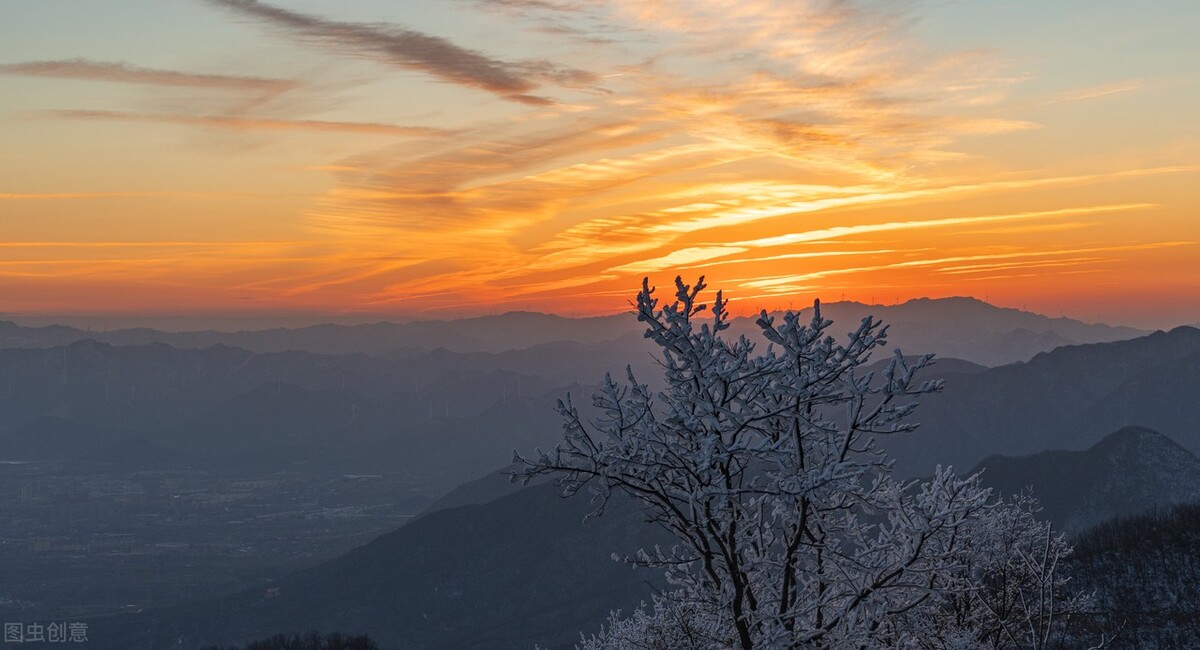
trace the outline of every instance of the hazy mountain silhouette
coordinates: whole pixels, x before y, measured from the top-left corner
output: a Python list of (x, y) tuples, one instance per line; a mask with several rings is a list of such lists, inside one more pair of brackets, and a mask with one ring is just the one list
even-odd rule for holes
[[(272, 470), (298, 463), (331, 470), (407, 471), (417, 467), (438, 479), (443, 490), (494, 469), (517, 445), (547, 444), (559, 433), (552, 401), (567, 387), (565, 379), (548, 379), (501, 369), (506, 363), (536, 367), (545, 350), (504, 356), (433, 351), (414, 359), (390, 360), (361, 355), (320, 355), (304, 352), (255, 354), (237, 348), (177, 349), (160, 343), (121, 347), (93, 341), (81, 341), (57, 348), (0, 350), (0, 460), (85, 460), (100, 448), (136, 436), (153, 445), (188, 455), (199, 466), (235, 462), (239, 468)], [(582, 351), (553, 357), (563, 374), (589, 374), (612, 353)], [(134, 453), (124, 466), (131, 469), (140, 456)]]
[[(935, 353), (939, 356), (961, 359), (989, 366), (1027, 360), (1039, 353), (1064, 345), (1115, 341), (1133, 338), (1148, 333), (1134, 328), (1085, 323), (1067, 318), (1052, 318), (1039, 314), (1008, 308), (997, 307), (973, 298), (956, 297), (939, 299), (919, 298), (895, 305), (870, 305), (854, 302), (822, 303), (822, 316), (835, 322), (831, 332), (851, 331), (868, 314), (888, 325), (890, 346), (911, 354)], [(751, 319), (745, 319), (735, 325), (734, 332), (745, 334), (755, 340), (759, 337)], [(806, 317), (811, 317), (811, 306), (800, 312)]]
[[(305, 462), (303, 448), (314, 463), (334, 469), (408, 470), (416, 466), (445, 470), (443, 489), (488, 472), (514, 448), (551, 444), (559, 434), (552, 402), (569, 390), (585, 400), (592, 390), (574, 382), (599, 380), (607, 368), (619, 375), (625, 362), (634, 362), (639, 377), (653, 379), (658, 373), (640, 336), (602, 343), (551, 343), (500, 353), (461, 353), (438, 349), (395, 360), (361, 354), (327, 355), (296, 351), (260, 354), (220, 345), (200, 350), (176, 348), (160, 343), (123, 347), (87, 340), (52, 349), (0, 349), (0, 458), (74, 459), (134, 435), (161, 447), (219, 461), (239, 457), (244, 464), (259, 459), (271, 468), (269, 449), (289, 450), (281, 463)], [(1194, 451), (1200, 450), (1200, 414), (1188, 406), (1200, 400), (1200, 330), (1186, 327), (1125, 341), (1062, 347), (1024, 362), (986, 369), (971, 363), (947, 358), (926, 373), (947, 378), (946, 392), (924, 397), (915, 417), (922, 429), (887, 441), (902, 474), (923, 475), (939, 462), (968, 468), (990, 454), (1021, 455), (1053, 448), (1082, 449), (1096, 442), (1098, 433), (1131, 424), (1150, 425)]]
[[(88, 338), (122, 346), (165, 343), (182, 348), (207, 348), (218, 344), (262, 353), (298, 350), (324, 354), (365, 353), (406, 359), (420, 352), (443, 348), (457, 352), (502, 352), (558, 342), (596, 344), (623, 339), (628, 344), (640, 338), (643, 327), (629, 314), (589, 318), (572, 318), (528, 312), (511, 312), (506, 314), (459, 320), (353, 325), (327, 325), (232, 332), (211, 331), (169, 332), (143, 328), (95, 332), (60, 326), (26, 327), (0, 320), (0, 347), (53, 347)], [(869, 305), (853, 302), (823, 304), (824, 315), (843, 327), (851, 327), (868, 314), (891, 324), (891, 343), (913, 354), (935, 353), (991, 366), (1023, 360), (1060, 345), (1120, 340), (1146, 334), (1133, 328), (1093, 324), (998, 307), (971, 298), (915, 299), (898, 305)], [(754, 317), (733, 319), (734, 331), (760, 340)]]
[(1137, 515), (1162, 506), (1200, 500), (1200, 460), (1164, 435), (1146, 428), (1126, 427), (1102, 439), (1099, 443), (1084, 451), (1048, 451), (1021, 457), (992, 456), (984, 460), (972, 472), (983, 471), (983, 482), (1002, 495), (1012, 495), (1029, 488), (1043, 508), (1039, 516), (1052, 522), (1061, 530), (1078, 532), (1113, 517)]
[[(559, 434), (552, 402), (569, 390), (585, 400), (592, 390), (574, 382), (599, 380), (607, 368), (619, 375), (625, 362), (634, 362), (639, 377), (653, 379), (658, 374), (640, 336), (593, 344), (555, 343), (501, 353), (460, 353), (439, 349), (398, 360), (360, 354), (326, 355), (297, 351), (260, 354), (226, 346), (184, 350), (159, 343), (120, 347), (88, 340), (52, 349), (0, 349), (0, 459), (14, 459), (28, 451), (40, 458), (76, 458), (135, 434), (158, 446), (213, 459), (270, 459), (269, 449), (289, 449), (287, 463), (303, 462), (301, 449), (332, 468), (403, 469), (420, 466), (445, 468), (444, 489), (494, 469), (512, 448), (551, 444)], [(923, 475), (939, 462), (968, 468), (990, 454), (1021, 455), (1053, 448), (1082, 449), (1096, 442), (1098, 433), (1131, 424), (1150, 425), (1194, 451), (1200, 450), (1200, 413), (1188, 407), (1200, 400), (1200, 330), (1186, 327), (1125, 341), (1062, 347), (1024, 362), (987, 369), (959, 360), (944, 360), (926, 373), (947, 378), (946, 392), (924, 397), (914, 419), (923, 424), (917, 433), (887, 440), (902, 474)]]
[(238, 347), (260, 353), (299, 350), (325, 354), (365, 353), (383, 354), (416, 349), (429, 350), (442, 347), (462, 352), (483, 351), (498, 352), (557, 341), (598, 342), (610, 340), (640, 329), (634, 319), (623, 315), (579, 319), (531, 312), (511, 312), (500, 315), (456, 320), (417, 321), (402, 323), (385, 322), (362, 325), (318, 325), (306, 327), (227, 332), (210, 330), (183, 332), (172, 332), (143, 328), (123, 329), (101, 332), (61, 326), (23, 327), (9, 321), (0, 321), (0, 347), (52, 347), (88, 338), (122, 346), (162, 343), (185, 348), (205, 348), (217, 345)]

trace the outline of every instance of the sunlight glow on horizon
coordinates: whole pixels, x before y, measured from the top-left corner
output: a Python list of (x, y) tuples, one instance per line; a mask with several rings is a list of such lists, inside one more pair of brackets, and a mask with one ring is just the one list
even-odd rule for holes
[(433, 12), (426, 3), (194, 0), (168, 5), (139, 0), (117, 7), (65, 0), (54, 8), (38, 3), (15, 5), (0, 32), (0, 139), (0, 310), (13, 313), (470, 315), (524, 309), (579, 315), (621, 313), (645, 274), (660, 286), (704, 273), (710, 286), (757, 307), (845, 297), (863, 302), (966, 295), (1058, 316), (1155, 327), (1200, 322), (1200, 97), (1200, 75), (1191, 63), (1200, 51), (1185, 26), (1200, 19), (1200, 5), (1166, 0), (1152, 12), (1131, 1), (1097, 5), (1069, 0), (1076, 13), (1026, 0), (1005, 5), (915, 3), (905, 14), (873, 3), (657, 0), (604, 3), (460, 0)]

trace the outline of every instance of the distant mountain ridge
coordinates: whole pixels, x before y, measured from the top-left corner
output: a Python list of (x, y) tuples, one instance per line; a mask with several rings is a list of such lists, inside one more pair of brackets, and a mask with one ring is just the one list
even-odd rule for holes
[[(1053, 318), (1030, 312), (995, 306), (974, 298), (952, 297), (939, 299), (917, 298), (895, 305), (869, 305), (852, 301), (821, 304), (822, 316), (835, 322), (832, 332), (847, 331), (869, 315), (889, 326), (890, 345), (909, 354), (935, 353), (939, 356), (965, 360), (988, 366), (996, 366), (1030, 359), (1037, 354), (1065, 345), (1108, 342), (1133, 338), (1150, 333), (1135, 328), (1086, 323), (1066, 318)], [(753, 320), (735, 324), (735, 332), (753, 334)], [(811, 317), (812, 307), (800, 311), (804, 317)]]
[[(162, 342), (123, 347), (86, 339), (56, 348), (0, 348), (0, 459), (45, 458), (52, 454), (81, 456), (133, 436), (177, 452), (254, 456), (257, 450), (304, 444), (319, 462), (371, 464), (396, 455), (397, 444), (409, 445), (407, 456), (423, 453), (454, 468), (453, 454), (464, 452), (473, 459), (447, 474), (445, 489), (495, 468), (514, 446), (546, 444), (558, 438), (558, 423), (552, 401), (569, 391), (585, 399), (606, 370), (618, 373), (630, 362), (639, 377), (652, 382), (659, 374), (642, 336), (630, 334), (619, 340), (597, 343), (545, 343), (522, 350), (464, 353), (441, 349), (389, 359), (362, 354), (326, 355), (297, 351), (258, 354), (221, 344), (204, 349), (175, 348)], [(914, 419), (923, 425), (916, 433), (887, 439), (902, 475), (924, 475), (938, 462), (969, 468), (990, 454), (1022, 455), (1050, 448), (1083, 449), (1096, 442), (1095, 433), (1137, 423), (1161, 431), (1194, 452), (1200, 450), (1200, 413), (1190, 406), (1200, 401), (1200, 330), (1184, 327), (1130, 340), (1061, 347), (1024, 362), (989, 368), (950, 359), (927, 370), (925, 377), (945, 377), (946, 392), (924, 397)]]
[[(400, 357), (440, 348), (456, 352), (502, 352), (558, 342), (598, 344), (622, 339), (636, 341), (644, 328), (630, 314), (585, 318), (573, 318), (530, 312), (511, 312), (499, 315), (457, 320), (351, 325), (332, 325), (231, 332), (210, 331), (170, 332), (141, 328), (97, 332), (62, 326), (26, 327), (0, 320), (0, 347), (53, 347), (89, 339), (120, 345), (140, 345), (157, 342), (183, 348), (207, 348), (217, 344), (262, 353), (298, 350), (324, 354), (362, 353)], [(1061, 345), (1121, 340), (1147, 334), (1141, 330), (1055, 318), (991, 305), (972, 298), (919, 299), (896, 305), (868, 305), (854, 302), (824, 303), (823, 314), (842, 327), (851, 327), (869, 314), (891, 325), (891, 344), (911, 354), (933, 353), (991, 366), (1026, 360), (1039, 353)], [(760, 340), (754, 317), (733, 319), (733, 331)]]
[[(125, 347), (87, 340), (52, 349), (0, 349), (0, 460), (83, 460), (112, 463), (130, 469), (155, 469), (164, 466), (236, 466), (272, 471), (306, 459), (311, 468), (349, 472), (420, 471), (439, 492), (490, 471), (510, 455), (514, 446), (545, 444), (559, 434), (553, 399), (566, 385), (561, 379), (504, 370), (504, 364), (536, 370), (558, 362), (569, 375), (599, 370), (595, 354), (550, 354), (540, 351), (514, 355), (430, 353), (406, 360), (391, 360), (361, 355), (320, 355), (304, 352), (258, 354), (218, 345), (204, 350), (180, 349), (159, 343)], [(114, 453), (123, 443), (130, 445), (124, 458)]]
[(25, 327), (10, 321), (0, 321), (0, 347), (55, 347), (87, 339), (123, 346), (163, 343), (182, 348), (206, 348), (217, 345), (236, 347), (259, 353), (299, 350), (323, 354), (343, 354), (359, 352), (380, 355), (411, 349), (430, 350), (442, 347), (459, 352), (500, 352), (511, 349), (521, 349), (548, 342), (567, 341), (594, 343), (610, 340), (640, 328), (634, 319), (621, 315), (578, 319), (532, 312), (510, 312), (499, 315), (457, 320), (416, 321), (401, 323), (383, 322), (359, 325), (324, 324), (298, 328), (280, 328), (226, 332), (210, 330), (177, 332), (138, 328), (103, 331), (84, 330), (65, 326)]
[[(645, 382), (660, 375), (645, 340), (635, 332), (617, 340), (598, 343), (545, 343), (521, 350), (461, 353), (442, 348), (391, 359), (361, 354), (326, 355), (300, 351), (259, 353), (219, 344), (205, 349), (177, 348), (163, 343), (117, 346), (88, 339), (53, 348), (0, 348), (0, 459), (16, 459), (25, 450), (36, 451), (37, 426), (65, 444), (42, 444), (43, 451), (80, 456), (121, 440), (106, 432), (121, 432), (178, 452), (245, 452), (306, 442), (316, 460), (360, 462), (342, 454), (328, 454), (325, 449), (357, 449), (351, 456), (374, 463), (403, 440), (411, 454), (428, 453), (452, 466), (450, 440), (476, 459), (448, 475), (446, 489), (496, 467), (514, 446), (545, 444), (557, 438), (558, 424), (551, 405), (567, 391), (586, 398), (606, 371), (620, 372), (628, 362)], [(947, 379), (945, 393), (925, 396), (915, 415), (920, 431), (886, 440), (903, 475), (926, 475), (937, 462), (969, 468), (991, 454), (1022, 455), (1050, 448), (1083, 449), (1096, 442), (1095, 433), (1137, 423), (1161, 431), (1192, 451), (1200, 451), (1200, 413), (1190, 406), (1200, 401), (1200, 329), (1184, 327), (1130, 340), (1059, 347), (1029, 360), (991, 368), (949, 359), (924, 374)], [(89, 429), (96, 445), (84, 438), (65, 445), (72, 422), (76, 438)], [(212, 447), (223, 435), (228, 446), (202, 450), (200, 440)], [(848, 313), (833, 328), (849, 330)]]

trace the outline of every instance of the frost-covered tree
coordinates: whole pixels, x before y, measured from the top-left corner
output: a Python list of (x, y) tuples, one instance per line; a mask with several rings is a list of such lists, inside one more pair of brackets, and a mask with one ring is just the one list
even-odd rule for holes
[(914, 381), (914, 373), (932, 362), (930, 355), (908, 363), (898, 350), (880, 373), (864, 371), (874, 352), (886, 343), (887, 327), (867, 317), (839, 343), (816, 303), (809, 323), (790, 311), (778, 321), (764, 311), (757, 322), (768, 345), (763, 351), (745, 337), (725, 338), (729, 316), (724, 296), (718, 292), (710, 309), (700, 301), (704, 280), (691, 287), (676, 278), (675, 300), (661, 307), (647, 281), (637, 297), (637, 315), (660, 350), (666, 388), (655, 394), (627, 370), (627, 383), (608, 378), (592, 402), (601, 415), (585, 421), (569, 396), (557, 405), (564, 422), (564, 439), (554, 449), (515, 459), (523, 466), (515, 478), (555, 475), (568, 496), (590, 487), (599, 513), (616, 489), (641, 501), (649, 519), (673, 533), (679, 544), (641, 551), (634, 561), (664, 568), (677, 590), (656, 600), (653, 610), (615, 621), (587, 647), (707, 648), (842, 647), (894, 647), (912, 639), (911, 621), (926, 619), (942, 594), (963, 588), (967, 568), (958, 548), (970, 525), (988, 510), (989, 490), (940, 466), (927, 482), (896, 481), (876, 438), (912, 430), (916, 426), (906, 420), (920, 395), (941, 389), (940, 381)]
[(959, 649), (992, 649), (1105, 648), (1113, 635), (1102, 630), (1084, 631), (1070, 624), (1093, 608), (1090, 595), (1071, 588), (1069, 572), (1064, 567), (1072, 549), (1062, 533), (1055, 533), (1051, 524), (1035, 517), (1041, 506), (1029, 494), (1018, 494), (1006, 501), (992, 504), (965, 524), (952, 551), (959, 566), (957, 580), (897, 622), (907, 646), (932, 650)]

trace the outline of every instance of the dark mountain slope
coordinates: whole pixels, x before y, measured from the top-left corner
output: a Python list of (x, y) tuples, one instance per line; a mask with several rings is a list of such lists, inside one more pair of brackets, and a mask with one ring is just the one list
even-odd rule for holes
[[(937, 462), (968, 468), (990, 454), (1024, 455), (1052, 448), (1083, 449), (1099, 441), (1099, 433), (1150, 420), (1155, 428), (1193, 452), (1200, 451), (1200, 412), (1185, 405), (1194, 402), (1198, 386), (1190, 374), (1199, 372), (1190, 360), (1200, 354), (1200, 329), (1184, 327), (1126, 341), (1062, 347), (1036, 356), (1027, 363), (1016, 363), (970, 374), (945, 373), (946, 391), (923, 397), (913, 419), (922, 425), (914, 434), (892, 437), (886, 441), (901, 474), (919, 475), (928, 473)], [(928, 376), (938, 375), (936, 366)]]
[(983, 482), (1006, 497), (1030, 488), (1043, 507), (1040, 516), (1051, 521), (1061, 530), (1077, 532), (1112, 517), (1135, 515), (1172, 504), (1200, 500), (1200, 460), (1165, 436), (1147, 428), (1127, 427), (1106, 437), (1094, 446), (1084, 451), (1052, 451), (1016, 458), (993, 456), (986, 459), (973, 471), (983, 471)]
[(1182, 650), (1200, 647), (1200, 502), (1137, 516), (1113, 520), (1087, 531), (1076, 540), (1074, 553), (1069, 559), (1066, 569), (1075, 587), (1096, 594), (1093, 609), (1099, 612), (1088, 620), (1098, 630), (1121, 631), (1112, 647), (1121, 650), (1129, 649)]
[[(1085, 421), (1089, 425), (1094, 426), (1099, 423), (1139, 424), (1164, 431), (1174, 431), (1191, 428), (1194, 435), (1200, 431), (1197, 425), (1197, 406), (1200, 402), (1200, 351), (1195, 351), (1171, 361), (1129, 376), (1122, 384), (1105, 397)], [(1199, 331), (1189, 328), (1193, 332)]]
[[(387, 645), (409, 648), (490, 648), (569, 647), (578, 631), (595, 630), (612, 608), (628, 610), (651, 592), (643, 581), (658, 582), (655, 571), (634, 571), (609, 560), (611, 552), (625, 553), (665, 540), (662, 533), (644, 523), (633, 504), (618, 500), (604, 516), (580, 523), (590, 506), (585, 498), (560, 499), (553, 484), (536, 485), (500, 497), (511, 490), (500, 473), (460, 487), (412, 523), (344, 556), (275, 583), (276, 591), (259, 590), (189, 607), (97, 622), (97, 637), (106, 643), (145, 645), (147, 638), (184, 638), (183, 648), (205, 643), (228, 643), (282, 631), (314, 629), (368, 634)], [(1022, 458), (990, 457), (985, 464), (987, 483), (1006, 495), (1032, 486), (1045, 505), (1044, 513), (1061, 528), (1076, 530), (1092, 521), (1148, 510), (1200, 495), (1200, 462), (1163, 436), (1149, 430), (1130, 428), (1115, 433), (1085, 452), (1050, 452)], [(112, 636), (98, 636), (106, 628)]]
[(467, 506), (431, 513), (336, 560), (286, 578), (270, 588), (243, 593), (213, 602), (97, 621), (89, 629), (90, 640), (101, 648), (156, 647), (166, 644), (194, 647), (211, 643), (233, 643), (288, 630), (338, 630), (369, 634), (385, 647), (422, 648), (492, 648), (571, 647), (581, 630), (597, 630), (611, 608), (630, 610), (652, 593), (650, 583), (662, 583), (655, 570), (634, 570), (610, 559), (613, 552), (628, 553), (662, 538), (628, 501), (614, 501), (604, 516), (582, 522), (591, 505), (585, 497), (562, 499), (554, 486), (540, 484), (482, 506)]
[(514, 493), (524, 488), (518, 483), (513, 483), (507, 473), (514, 470), (518, 467), (514, 464), (508, 468), (488, 474), (483, 477), (458, 486), (435, 501), (423, 514), (469, 505), (483, 505), (503, 496)]

